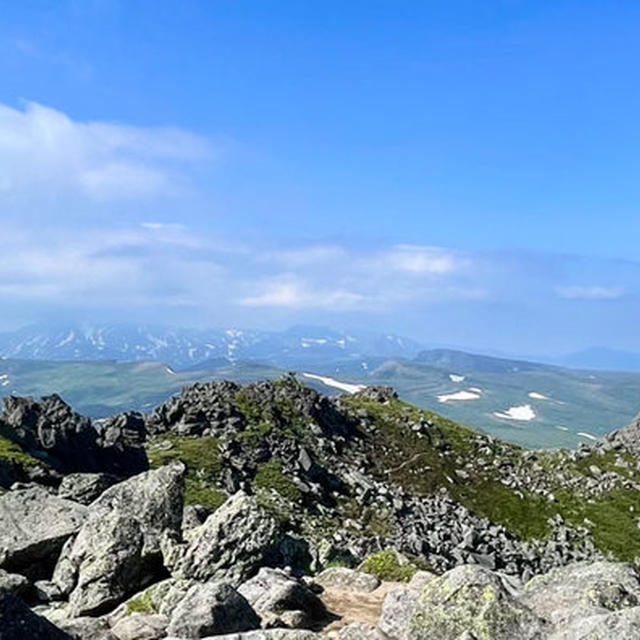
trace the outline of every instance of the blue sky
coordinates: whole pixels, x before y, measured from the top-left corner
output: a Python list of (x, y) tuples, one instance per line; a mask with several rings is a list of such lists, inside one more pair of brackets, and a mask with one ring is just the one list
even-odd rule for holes
[(0, 26), (0, 290), (4, 327), (50, 318), (163, 320), (190, 325), (273, 327), (312, 322), (404, 332), (423, 340), (524, 353), (559, 353), (596, 344), (640, 351), (639, 312), (640, 98), (640, 6), (637, 2), (576, 0), (296, 2), (216, 1), (33, 0), (5, 5)]

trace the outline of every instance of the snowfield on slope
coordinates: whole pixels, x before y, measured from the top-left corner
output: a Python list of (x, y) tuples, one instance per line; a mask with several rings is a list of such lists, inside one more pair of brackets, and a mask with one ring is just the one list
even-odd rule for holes
[(527, 404), (521, 406), (511, 407), (504, 412), (494, 412), (494, 416), (504, 419), (520, 421), (530, 421), (536, 418), (536, 415), (531, 405)]
[(338, 381), (330, 377), (303, 372), (302, 375), (307, 378), (319, 381), (328, 386), (353, 394), (366, 388), (366, 385), (355, 384)]
[(476, 400), (480, 398), (480, 394), (474, 391), (466, 391), (464, 390), (449, 394), (439, 395), (437, 398), (439, 402), (444, 403), (452, 401), (463, 401)]

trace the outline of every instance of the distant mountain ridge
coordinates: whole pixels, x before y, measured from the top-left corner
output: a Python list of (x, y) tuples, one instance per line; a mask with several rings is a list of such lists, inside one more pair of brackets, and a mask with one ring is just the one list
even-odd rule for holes
[(11, 332), (0, 333), (0, 357), (18, 359), (60, 361), (101, 361), (108, 360), (124, 362), (159, 361), (177, 369), (189, 368), (211, 360), (218, 362), (223, 358), (230, 362), (243, 360), (276, 361), (283, 365), (309, 365), (321, 361), (356, 358), (370, 355), (413, 358), (422, 348), (416, 341), (391, 334), (382, 335), (361, 333), (355, 334), (318, 327), (297, 326), (281, 332), (269, 331), (243, 330), (234, 328), (205, 330), (130, 324), (104, 324), (86, 327), (72, 325), (59, 327), (31, 326)]

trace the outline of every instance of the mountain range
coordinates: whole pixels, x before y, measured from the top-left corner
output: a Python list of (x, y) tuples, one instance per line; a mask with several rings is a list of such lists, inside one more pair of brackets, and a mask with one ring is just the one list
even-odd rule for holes
[(288, 371), (297, 371), (299, 379), (316, 390), (333, 395), (368, 385), (392, 385), (403, 399), (496, 437), (530, 448), (574, 447), (627, 424), (639, 411), (640, 373), (579, 369), (512, 358), (502, 358), (452, 349), (428, 349), (414, 341), (390, 334), (348, 333), (313, 327), (297, 327), (281, 332), (240, 331), (235, 329), (202, 331), (131, 325), (105, 325), (91, 328), (67, 327), (52, 329), (34, 327), (0, 335), (0, 395), (44, 395), (57, 392), (87, 414), (98, 419), (119, 411), (148, 410), (192, 382), (227, 379), (242, 383), (276, 378)]

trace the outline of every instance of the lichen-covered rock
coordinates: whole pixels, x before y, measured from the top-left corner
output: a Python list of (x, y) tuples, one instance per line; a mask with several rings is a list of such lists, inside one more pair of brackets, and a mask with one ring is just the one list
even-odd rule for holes
[(112, 633), (120, 640), (159, 640), (166, 636), (166, 629), (169, 623), (169, 619), (159, 614), (147, 613), (135, 613), (125, 617), (112, 627)]
[(387, 636), (378, 628), (366, 623), (350, 623), (344, 627), (338, 632), (337, 637), (338, 640), (386, 640)]
[(45, 577), (47, 572), (54, 563), (65, 541), (80, 529), (87, 517), (86, 507), (67, 500), (60, 499), (45, 489), (36, 487), (26, 489), (10, 491), (0, 496), (0, 567), (10, 571), (24, 572), (33, 570), (34, 574), (45, 573), (37, 577)]
[(324, 570), (314, 577), (314, 582), (324, 588), (333, 587), (355, 592), (370, 592), (376, 589), (380, 585), (380, 581), (377, 576), (352, 569), (344, 567), (331, 567)]
[(415, 590), (420, 591), (432, 580), (437, 577), (434, 573), (427, 571), (422, 570), (418, 570), (411, 578), (408, 583), (409, 587)]
[(71, 500), (84, 505), (88, 505), (98, 498), (105, 490), (118, 482), (118, 478), (112, 475), (103, 473), (75, 473), (67, 475), (63, 478), (58, 490), (58, 496), (65, 499)]
[[(304, 612), (308, 619), (318, 618), (326, 614), (323, 604), (316, 594), (311, 591), (306, 585), (279, 569), (261, 568), (257, 575), (241, 585), (238, 591), (261, 617), (270, 614), (282, 614), (288, 611), (295, 611)], [(288, 626), (293, 626), (290, 622)]]
[(261, 562), (265, 556), (277, 543), (281, 537), (280, 524), (272, 514), (258, 504), (255, 498), (249, 496), (242, 492), (238, 492), (231, 497), (194, 532), (191, 542), (178, 566), (176, 573), (179, 577), (184, 577), (202, 580), (223, 580), (237, 586), (257, 572)]
[(637, 640), (640, 636), (640, 607), (634, 607), (615, 612), (583, 618), (578, 618), (568, 625), (563, 627), (549, 637), (547, 640)]
[(72, 640), (69, 635), (45, 619), (32, 612), (18, 597), (7, 591), (0, 591), (0, 640)]
[(402, 586), (391, 590), (386, 596), (382, 607), (379, 624), (380, 629), (388, 635), (399, 640), (404, 640), (408, 635), (409, 623), (415, 612), (420, 594), (419, 591), (408, 586), (406, 587)]
[(260, 619), (243, 596), (242, 596), (229, 584), (221, 582), (209, 582), (202, 584), (197, 584), (192, 587), (174, 610), (167, 632), (171, 635), (186, 639), (203, 638), (209, 635), (224, 634), (246, 631), (259, 628), (260, 624)]
[(522, 601), (541, 617), (558, 627), (574, 620), (640, 605), (640, 577), (636, 569), (627, 563), (604, 562), (578, 563), (555, 569), (546, 574), (531, 579), (525, 586)]
[(72, 616), (101, 614), (114, 607), (128, 596), (161, 576), (164, 570), (162, 565), (161, 540), (166, 531), (178, 534), (181, 526), (185, 467), (179, 462), (157, 470), (144, 473), (112, 487), (90, 506), (87, 520), (73, 542), (62, 552), (53, 578), (64, 593), (71, 591), (70, 600)]
[(409, 636), (414, 640), (450, 640), (468, 631), (479, 640), (543, 640), (548, 630), (544, 622), (526, 606), (518, 602), (499, 575), (476, 565), (464, 565), (451, 570), (428, 583), (422, 591), (415, 611), (409, 623)]

